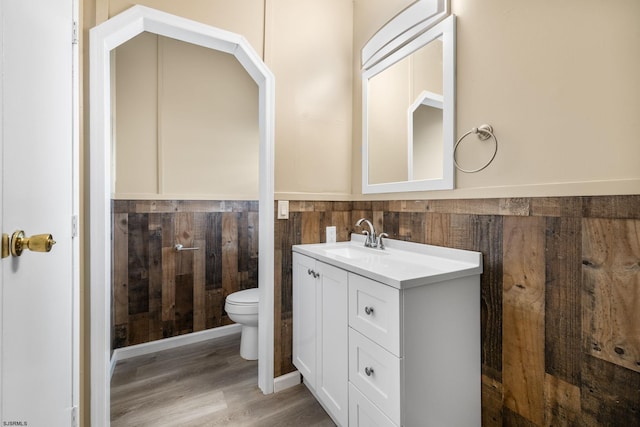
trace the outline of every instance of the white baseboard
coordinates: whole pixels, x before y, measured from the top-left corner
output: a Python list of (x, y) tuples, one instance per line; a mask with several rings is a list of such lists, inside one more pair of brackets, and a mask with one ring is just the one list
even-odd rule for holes
[(240, 333), (242, 328), (242, 324), (232, 324), (202, 331), (177, 336), (141, 344), (116, 349), (113, 353), (111, 359), (111, 376), (118, 361), (143, 355), (205, 341), (224, 337)]
[(298, 370), (290, 373), (274, 378), (274, 393), (281, 391), (294, 386), (301, 382), (301, 376)]

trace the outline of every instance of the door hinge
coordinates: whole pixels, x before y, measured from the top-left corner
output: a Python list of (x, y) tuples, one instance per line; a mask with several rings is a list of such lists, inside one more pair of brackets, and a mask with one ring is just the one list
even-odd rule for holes
[(72, 427), (78, 427), (79, 423), (78, 416), (78, 408), (79, 407), (76, 406), (72, 407)]
[(78, 44), (78, 23), (77, 21), (73, 21), (72, 26), (72, 44), (74, 45)]
[(77, 215), (73, 215), (72, 218), (72, 238), (73, 238), (77, 237), (78, 233), (78, 217)]

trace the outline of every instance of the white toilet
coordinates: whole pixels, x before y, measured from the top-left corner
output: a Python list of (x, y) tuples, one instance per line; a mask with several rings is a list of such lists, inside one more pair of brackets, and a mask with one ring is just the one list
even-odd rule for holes
[(258, 320), (259, 288), (254, 288), (235, 292), (227, 296), (225, 302), (225, 310), (232, 321), (242, 325), (240, 352), (240, 356), (247, 360), (258, 360)]

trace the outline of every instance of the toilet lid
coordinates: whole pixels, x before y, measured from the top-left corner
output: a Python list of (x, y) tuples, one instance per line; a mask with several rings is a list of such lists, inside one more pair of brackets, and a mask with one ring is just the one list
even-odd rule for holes
[(259, 288), (253, 288), (251, 289), (243, 290), (229, 294), (226, 298), (226, 302), (233, 304), (243, 305), (256, 304), (259, 302)]

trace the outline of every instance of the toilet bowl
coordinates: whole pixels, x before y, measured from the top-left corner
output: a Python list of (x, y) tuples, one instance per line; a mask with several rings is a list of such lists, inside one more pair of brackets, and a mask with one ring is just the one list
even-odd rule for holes
[(225, 300), (225, 310), (232, 321), (242, 325), (240, 351), (240, 356), (247, 360), (258, 360), (258, 316), (259, 294), (258, 288), (239, 291), (229, 294)]

